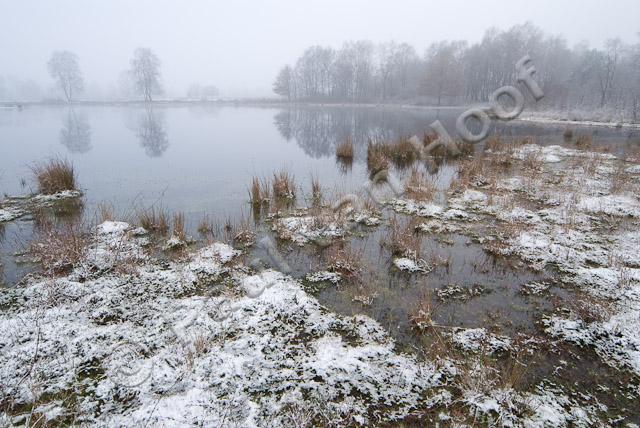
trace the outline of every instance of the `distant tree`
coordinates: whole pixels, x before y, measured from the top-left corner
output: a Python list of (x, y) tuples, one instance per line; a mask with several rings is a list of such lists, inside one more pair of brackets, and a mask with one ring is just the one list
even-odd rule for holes
[(443, 96), (453, 97), (462, 95), (464, 87), (464, 82), (462, 58), (463, 53), (466, 46), (466, 42), (439, 42), (431, 45), (426, 56), (426, 74), (424, 84), (425, 94), (437, 97), (437, 104), (439, 107)]
[(606, 43), (605, 51), (601, 56), (598, 72), (600, 95), (600, 107), (604, 107), (605, 103), (613, 89), (615, 81), (618, 64), (621, 51), (621, 43), (620, 39), (609, 39)]
[(281, 69), (276, 78), (273, 84), (273, 91), (278, 95), (285, 97), (290, 101), (292, 97), (292, 79), (293, 81), (292, 71), (291, 67), (287, 65)]
[(148, 48), (137, 48), (130, 62), (130, 68), (129, 72), (135, 88), (138, 93), (143, 96), (145, 101), (150, 102), (153, 96), (163, 92), (160, 82), (160, 67), (161, 63), (158, 57)]
[(56, 82), (57, 86), (63, 91), (67, 102), (71, 102), (75, 94), (82, 92), (84, 85), (80, 69), (78, 63), (78, 58), (74, 53), (67, 51), (55, 51), (48, 62), (48, 69), (51, 76)]

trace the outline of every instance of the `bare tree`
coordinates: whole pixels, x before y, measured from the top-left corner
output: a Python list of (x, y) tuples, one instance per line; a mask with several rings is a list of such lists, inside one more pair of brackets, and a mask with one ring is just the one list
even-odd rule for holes
[(152, 101), (152, 97), (162, 93), (162, 88), (160, 82), (160, 67), (161, 63), (158, 57), (148, 48), (137, 48), (130, 62), (130, 68), (129, 72), (137, 92), (144, 97), (144, 100), (148, 102)]
[(462, 56), (467, 43), (463, 42), (439, 42), (431, 45), (426, 56), (426, 74), (424, 84), (425, 94), (437, 97), (437, 104), (439, 107), (443, 96), (452, 97), (462, 95), (463, 91), (463, 71)]
[(606, 50), (602, 57), (598, 74), (599, 78), (600, 96), (600, 107), (604, 107), (606, 101), (614, 85), (621, 47), (621, 43), (620, 39), (609, 39), (606, 43)]
[(74, 53), (67, 51), (55, 51), (52, 55), (47, 65), (51, 77), (55, 80), (57, 85), (63, 92), (67, 102), (71, 102), (75, 94), (82, 92), (84, 84), (80, 69), (78, 63), (78, 58)]
[(273, 91), (278, 95), (285, 97), (290, 101), (292, 97), (292, 85), (293, 73), (291, 67), (287, 65), (281, 69), (276, 78), (273, 84)]

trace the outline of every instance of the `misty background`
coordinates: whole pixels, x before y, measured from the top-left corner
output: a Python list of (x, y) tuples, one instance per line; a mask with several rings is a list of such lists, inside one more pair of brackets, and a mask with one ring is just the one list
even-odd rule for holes
[(295, 63), (308, 47), (317, 45), (340, 49), (345, 42), (363, 40), (378, 44), (394, 41), (412, 46), (418, 57), (424, 58), (430, 45), (443, 40), (464, 40), (471, 44), (480, 43), (491, 26), (503, 30), (530, 21), (548, 36), (562, 36), (570, 49), (577, 45), (604, 48), (608, 39), (619, 37), (623, 43), (638, 43), (640, 4), (637, 0), (597, 1), (487, 1), (480, 3), (461, 1), (396, 1), (391, 8), (387, 1), (296, 1), (288, 0), (216, 2), (197, 0), (185, 2), (159, 0), (71, 1), (0, 0), (0, 97), (5, 100), (54, 98), (60, 96), (47, 69), (47, 62), (55, 50), (67, 50), (76, 53), (84, 80), (83, 99), (101, 100), (117, 98), (122, 92), (122, 78), (136, 47), (150, 48), (161, 60), (161, 81), (167, 98), (185, 97), (194, 84), (216, 86), (223, 97), (273, 97), (272, 84), (282, 65)]

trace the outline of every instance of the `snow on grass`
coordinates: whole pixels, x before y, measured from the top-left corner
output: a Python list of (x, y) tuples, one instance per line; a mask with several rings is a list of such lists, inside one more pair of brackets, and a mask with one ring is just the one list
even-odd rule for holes
[(79, 198), (83, 193), (69, 190), (49, 195), (38, 194), (26, 197), (9, 197), (4, 200), (0, 201), (0, 223), (5, 222), (12, 221), (33, 212), (43, 208), (49, 207), (59, 201)]
[(420, 202), (408, 199), (397, 199), (397, 198), (390, 201), (389, 203), (395, 211), (406, 214), (415, 215), (423, 217), (436, 217), (442, 214), (444, 210), (441, 206), (428, 202)]
[(632, 195), (628, 194), (626, 195), (610, 195), (586, 197), (581, 198), (581, 199), (577, 206), (578, 210), (588, 213), (599, 214), (606, 214), (616, 216), (625, 216), (640, 217), (640, 201)]
[(430, 266), (429, 266), (427, 262), (421, 259), (415, 259), (404, 257), (397, 257), (393, 259), (393, 263), (396, 268), (400, 270), (405, 271), (412, 273), (427, 273), (434, 269)]
[[(17, 409), (30, 409), (33, 403), (46, 407), (49, 417), (72, 418), (76, 424), (135, 426), (199, 425), (288, 426), (288, 409), (305, 408), (322, 424), (368, 424), (375, 408), (376, 420), (392, 420), (406, 415), (454, 373), (449, 365), (437, 366), (394, 352), (394, 342), (379, 324), (365, 316), (345, 317), (329, 313), (295, 281), (273, 270), (249, 276), (244, 267), (228, 265), (241, 253), (224, 244), (216, 243), (193, 254), (187, 262), (162, 262), (144, 258), (137, 264), (137, 275), (121, 274), (114, 270), (87, 276), (94, 261), (78, 267), (68, 277), (32, 279), (25, 287), (7, 290), (8, 309), (0, 314), (0, 401), (16, 404), (14, 412), (5, 407), (12, 424), (22, 423), (25, 415)], [(123, 223), (108, 222), (98, 227), (94, 247), (105, 251), (134, 251), (139, 239), (131, 233), (133, 228)], [(75, 398), (69, 401), (55, 399), (70, 394)], [(210, 282), (225, 275), (225, 282), (216, 284)], [(202, 295), (197, 290), (203, 287), (211, 291)]]
[(16, 207), (9, 207), (9, 206), (4, 208), (0, 208), (0, 223), (14, 220), (26, 214), (26, 211)]
[(450, 338), (453, 344), (465, 351), (470, 351), (475, 352), (484, 351), (489, 354), (511, 350), (511, 342), (510, 337), (491, 334), (484, 328), (464, 329), (460, 328), (455, 330), (450, 334)]
[(307, 280), (311, 282), (322, 282), (327, 281), (336, 284), (341, 281), (341, 275), (338, 273), (326, 271), (321, 271), (317, 272), (311, 273), (306, 276)]
[(324, 222), (317, 217), (309, 216), (304, 216), (300, 217), (287, 217), (275, 220), (273, 228), (278, 234), (280, 238), (289, 240), (301, 246), (312, 241), (323, 239), (332, 239), (344, 236), (345, 232), (344, 228), (334, 222)]

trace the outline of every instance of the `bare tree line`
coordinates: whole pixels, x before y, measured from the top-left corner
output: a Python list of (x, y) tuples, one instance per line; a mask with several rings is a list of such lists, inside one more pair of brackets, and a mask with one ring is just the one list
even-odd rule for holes
[(535, 78), (546, 94), (541, 107), (556, 109), (582, 108), (589, 109), (608, 108), (623, 111), (631, 120), (640, 121), (640, 40), (634, 44), (625, 44), (619, 39), (609, 39), (602, 49), (590, 48), (585, 42), (570, 48), (562, 37), (546, 35), (530, 22), (502, 31), (490, 28), (479, 43), (472, 44), (462, 41), (444, 41), (433, 43), (421, 57), (413, 47), (405, 43), (388, 42), (376, 45), (369, 41), (346, 42), (340, 49), (317, 46), (309, 47), (293, 65), (281, 68), (272, 86), (275, 93), (291, 101), (380, 102), (424, 98), (423, 102), (436, 105), (487, 101), (490, 94), (500, 86), (516, 84), (515, 63), (526, 53), (532, 57), (538, 71)]

